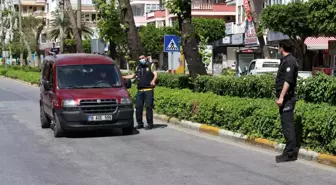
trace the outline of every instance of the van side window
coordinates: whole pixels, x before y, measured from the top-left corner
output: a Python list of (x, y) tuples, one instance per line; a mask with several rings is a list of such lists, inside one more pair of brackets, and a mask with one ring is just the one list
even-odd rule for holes
[(47, 80), (47, 74), (48, 68), (49, 64), (48, 66), (48, 61), (45, 60), (43, 63), (42, 75), (42, 79), (45, 80)]
[(53, 73), (53, 65), (49, 63), (48, 66), (48, 72), (47, 76), (48, 74), (47, 79), (48, 80), (51, 87), (50, 87), (52, 91), (53, 87), (53, 82), (54, 84), (53, 78), (54, 80)]

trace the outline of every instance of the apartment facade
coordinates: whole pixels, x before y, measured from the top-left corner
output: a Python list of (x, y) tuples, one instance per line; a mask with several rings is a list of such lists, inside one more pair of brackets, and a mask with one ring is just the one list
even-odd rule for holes
[[(191, 13), (193, 17), (216, 18), (221, 18), (225, 20), (227, 22), (234, 22), (235, 20), (235, 8), (226, 4), (224, 2), (216, 0), (192, 0), (192, 2), (191, 6), (192, 12)], [(159, 9), (161, 10), (156, 10), (149, 12), (147, 12), (146, 16), (146, 20), (147, 24), (152, 24), (156, 25), (156, 27), (168, 26), (172, 26), (177, 20), (177, 15), (175, 15), (171, 13), (166, 9)]]

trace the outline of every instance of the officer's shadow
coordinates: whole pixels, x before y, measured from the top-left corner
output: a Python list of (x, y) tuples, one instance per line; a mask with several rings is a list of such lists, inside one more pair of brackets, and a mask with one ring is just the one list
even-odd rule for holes
[(154, 124), (154, 128), (152, 129), (165, 128), (169, 125), (165, 124)]

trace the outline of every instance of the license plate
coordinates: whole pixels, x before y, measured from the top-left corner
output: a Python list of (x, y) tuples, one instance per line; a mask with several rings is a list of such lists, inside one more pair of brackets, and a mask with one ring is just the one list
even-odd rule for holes
[(112, 120), (112, 115), (92, 115), (88, 116), (88, 121), (107, 121)]

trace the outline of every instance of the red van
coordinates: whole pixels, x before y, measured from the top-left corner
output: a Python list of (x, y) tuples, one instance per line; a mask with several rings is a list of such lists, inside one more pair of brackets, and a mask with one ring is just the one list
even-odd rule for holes
[(101, 55), (87, 54), (62, 54), (60, 55), (47, 56), (44, 60), (42, 66), (40, 84), (40, 119), (42, 128), (52, 128), (54, 132), (54, 137), (60, 137), (69, 131), (74, 131), (86, 129), (99, 129), (122, 128), (124, 134), (132, 134), (134, 125), (134, 112), (132, 100), (126, 88), (131, 88), (131, 80), (123, 80), (118, 66), (109, 58)]

